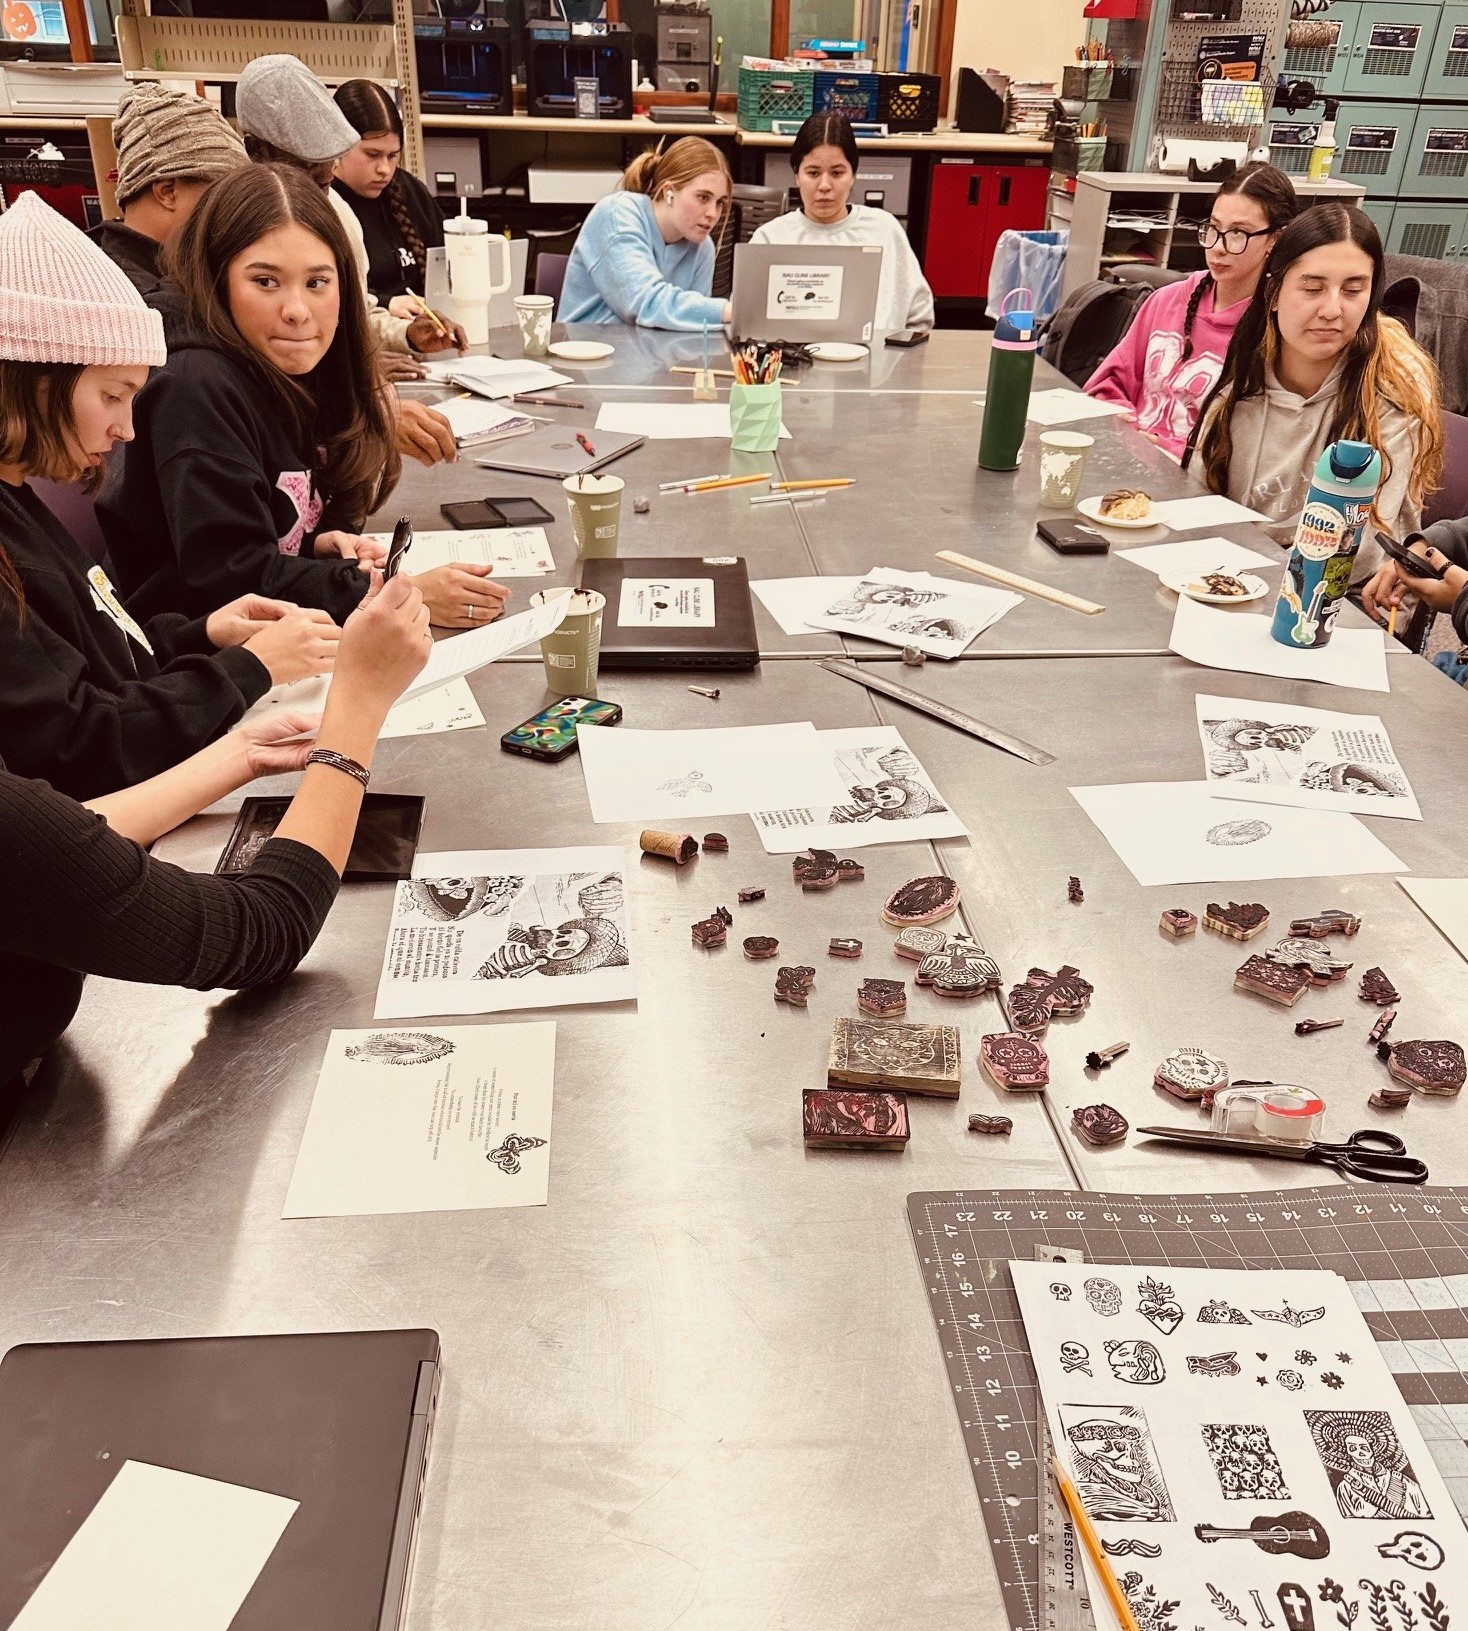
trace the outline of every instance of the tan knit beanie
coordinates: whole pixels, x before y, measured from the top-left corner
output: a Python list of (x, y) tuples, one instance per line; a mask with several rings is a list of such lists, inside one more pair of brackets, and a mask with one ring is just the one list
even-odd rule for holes
[(116, 196), (123, 205), (156, 181), (177, 180), (212, 182), (250, 162), (240, 138), (212, 105), (193, 94), (146, 80), (130, 88), (122, 97), (111, 130), (117, 154)]
[(0, 358), (27, 362), (114, 366), (162, 366), (167, 360), (162, 317), (147, 306), (123, 271), (77, 228), (28, 190), (0, 215)]

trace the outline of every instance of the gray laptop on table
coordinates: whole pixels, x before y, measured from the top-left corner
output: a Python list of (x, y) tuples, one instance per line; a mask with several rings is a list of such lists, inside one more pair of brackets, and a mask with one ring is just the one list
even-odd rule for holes
[(595, 472), (645, 443), (644, 436), (593, 428), (584, 429), (578, 434), (576, 427), (554, 422), (540, 430), (496, 444), (475, 458), (476, 464), (484, 468), (558, 479)]
[(735, 247), (730, 330), (738, 340), (785, 341), (805, 344), (828, 341), (872, 343), (883, 255), (881, 245), (838, 247), (771, 244), (741, 244)]

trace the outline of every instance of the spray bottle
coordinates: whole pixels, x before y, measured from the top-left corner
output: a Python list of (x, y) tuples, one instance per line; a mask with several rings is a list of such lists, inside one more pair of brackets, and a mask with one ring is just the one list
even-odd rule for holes
[(1307, 179), (1313, 183), (1329, 179), (1337, 149), (1335, 138), (1335, 123), (1338, 105), (1336, 101), (1326, 99), (1323, 118), (1308, 160)]
[[(1032, 292), (1027, 288), (1017, 288), (1004, 298), (991, 342), (990, 360), (978, 462), (982, 469), (1010, 472), (1018, 467), (1025, 432), (1035, 357), (1038, 347)], [(1011, 309), (1010, 302), (1019, 299), (1022, 303)]]
[(1368, 444), (1344, 440), (1329, 445), (1320, 456), (1306, 498), (1276, 604), (1271, 629), (1273, 639), (1288, 647), (1319, 647), (1329, 643), (1336, 614), (1348, 588), (1363, 529), (1381, 481), (1382, 463), (1379, 452)]

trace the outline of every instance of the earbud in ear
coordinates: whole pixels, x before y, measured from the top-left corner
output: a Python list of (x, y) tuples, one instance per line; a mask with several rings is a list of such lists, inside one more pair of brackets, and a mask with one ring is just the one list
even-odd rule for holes
[(674, 191), (670, 188), (665, 193), (664, 197), (667, 204), (671, 205), (674, 201), (675, 196)]

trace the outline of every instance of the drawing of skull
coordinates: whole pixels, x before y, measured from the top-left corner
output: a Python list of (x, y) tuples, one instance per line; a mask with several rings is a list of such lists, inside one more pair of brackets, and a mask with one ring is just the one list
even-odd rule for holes
[(1122, 1295), (1119, 1285), (1104, 1278), (1092, 1277), (1085, 1280), (1083, 1288), (1088, 1302), (1094, 1313), (1107, 1317), (1120, 1314), (1122, 1306)]

